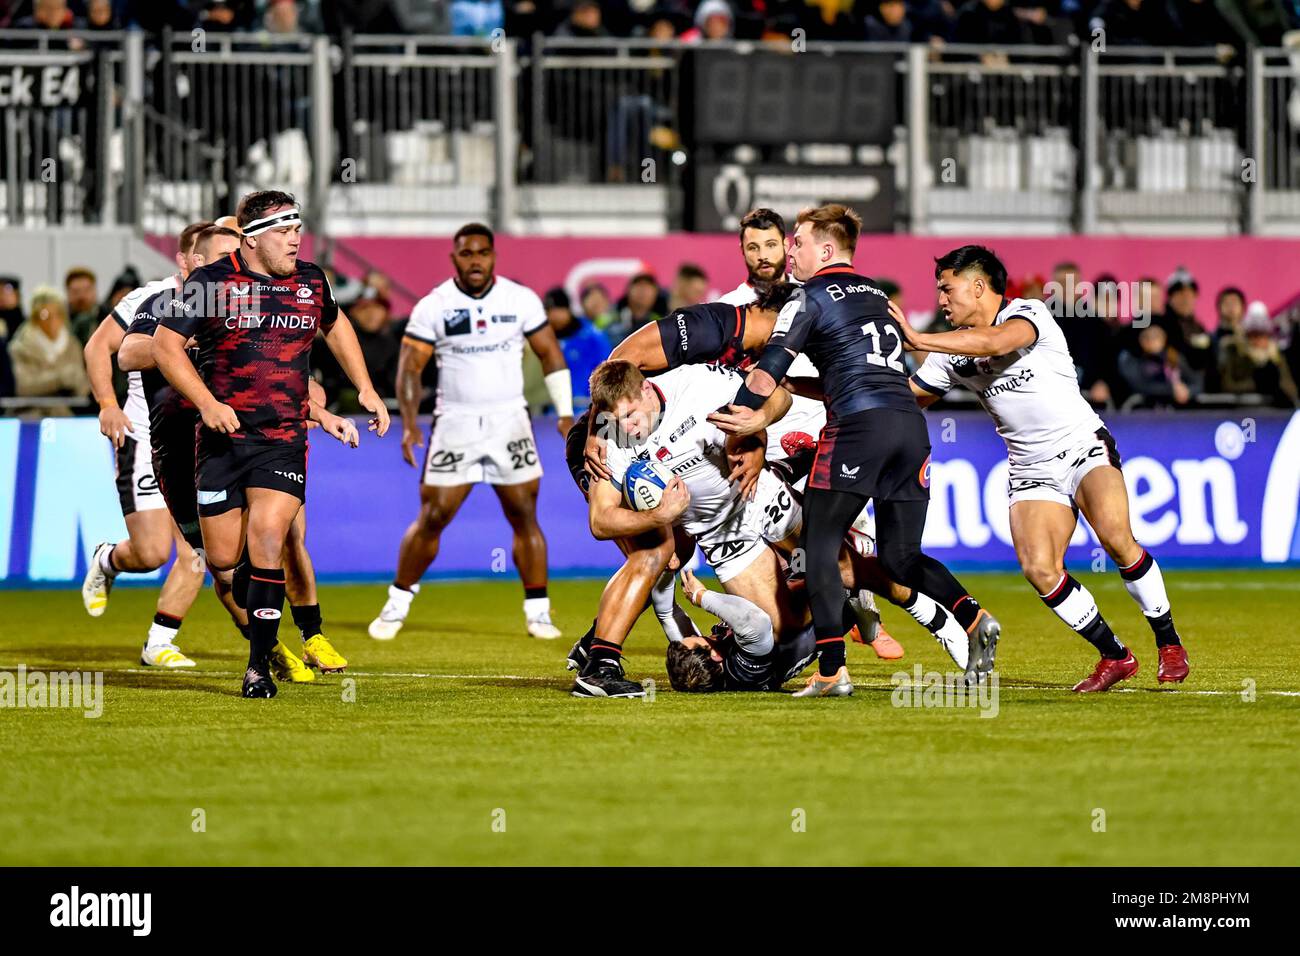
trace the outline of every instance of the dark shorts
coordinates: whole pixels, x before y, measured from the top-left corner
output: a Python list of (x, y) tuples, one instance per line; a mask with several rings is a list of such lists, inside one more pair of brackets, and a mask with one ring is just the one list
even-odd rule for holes
[(307, 444), (291, 442), (275, 443), (234, 441), (206, 430), (201, 434), (198, 444), (196, 479), (198, 512), (201, 517), (212, 517), (246, 505), (245, 489), (250, 488), (264, 488), (287, 493), (305, 502), (305, 484), (307, 461)]
[(199, 527), (195, 479), (195, 435), (198, 416), (194, 415), (178, 415), (175, 421), (169, 421), (160, 430), (157, 426), (151, 432), (154, 473), (168, 510), (187, 543), (193, 548), (202, 548), (202, 539)]
[(919, 410), (914, 412), (878, 407), (827, 423), (822, 431), (808, 486), (817, 489), (852, 492), (881, 501), (929, 500), (930, 443), (924, 417)]
[(586, 500), (591, 479), (584, 467), (584, 451), (588, 432), (589, 412), (584, 412), (576, 421), (566, 436), (565, 451), (566, 464), (573, 480)]

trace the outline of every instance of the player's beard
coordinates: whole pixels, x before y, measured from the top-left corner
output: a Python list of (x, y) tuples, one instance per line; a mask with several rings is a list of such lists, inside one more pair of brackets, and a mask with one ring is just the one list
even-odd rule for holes
[[(783, 277), (783, 271), (782, 264), (778, 263), (769, 264), (772, 273), (770, 277), (764, 277), (760, 275), (753, 269), (749, 270), (748, 281), (751, 286), (760, 291), (764, 291)], [(765, 263), (760, 263), (760, 269)]]

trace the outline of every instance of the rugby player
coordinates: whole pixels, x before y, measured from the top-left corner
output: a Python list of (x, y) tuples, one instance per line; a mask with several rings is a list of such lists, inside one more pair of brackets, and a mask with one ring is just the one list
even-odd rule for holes
[(84, 354), (92, 392), (99, 405), (100, 430), (116, 448), (116, 485), (128, 535), (126, 541), (97, 543), (82, 583), (83, 604), (92, 618), (103, 615), (118, 573), (145, 573), (163, 566), (175, 545), (177, 556), (160, 590), (154, 618), (141, 653), (142, 665), (184, 669), (196, 665), (176, 645), (182, 621), (205, 582), (203, 565), (170, 519), (152, 462), (150, 416), (138, 373), (129, 374), (126, 408), (119, 407), (113, 387), (112, 363), (134, 314), (145, 300), (163, 290), (176, 290), (194, 268), (203, 263), (192, 257), (197, 236), (213, 224), (201, 221), (187, 226), (180, 234), (175, 259), (178, 272), (130, 291), (99, 325), (85, 345)]
[[(686, 366), (648, 380), (631, 363), (610, 359), (591, 376), (593, 413), (612, 417), (620, 437), (607, 448), (610, 479), (592, 483), (589, 500), (590, 531), (598, 539), (641, 534), (679, 523), (698, 543), (728, 593), (743, 595), (763, 610), (780, 633), (802, 629), (806, 606), (802, 598), (793, 598), (773, 548), (789, 555), (797, 542), (802, 518), (798, 499), (772, 471), (760, 470), (753, 496), (744, 493), (740, 482), (732, 480), (732, 462), (727, 453), (731, 440), (707, 420), (708, 410), (729, 398), (742, 380), (737, 371), (716, 366)], [(629, 464), (638, 458), (658, 462), (675, 475), (657, 508), (639, 513), (623, 506), (620, 489)], [(613, 669), (625, 633), (612, 642), (603, 631), (592, 644), (592, 660), (599, 648)], [(861, 558), (844, 549), (841, 580), (855, 584), (862, 574)], [(921, 595), (911, 603), (926, 607), (926, 621), (936, 618), (940, 609)], [(792, 398), (783, 388), (768, 401), (787, 408)], [(843, 631), (852, 631), (862, 618), (854, 610)], [(965, 644), (965, 633), (954, 624), (959, 655)], [(953, 654), (952, 635), (935, 634)], [(588, 667), (580, 675), (580, 684), (594, 668)]]
[(1187, 655), (1176, 630), (1160, 566), (1134, 538), (1129, 519), (1129, 500), (1116, 444), (1100, 418), (1081, 395), (1065, 336), (1042, 301), (1006, 298), (1007, 270), (992, 250), (967, 244), (935, 260), (939, 307), (957, 330), (924, 335), (899, 322), (910, 348), (932, 353), (910, 378), (910, 387), (921, 407), (928, 406), (958, 383), (969, 388), (991, 416), (1008, 449), (1011, 536), (1024, 575), (1051, 611), (1101, 653), (1093, 672), (1073, 687), (1076, 692), (1102, 692), (1139, 672), (1138, 660), (1107, 625), (1089, 591), (1066, 570), (1064, 557), (1081, 511), (1154, 632), (1159, 657), (1158, 682), (1182, 682), (1190, 672)]
[(808, 586), (819, 650), (818, 671), (796, 697), (847, 696), (853, 688), (845, 663), (843, 622), (850, 613), (840, 581), (837, 556), (841, 540), (869, 501), (874, 499), (879, 563), (891, 579), (940, 601), (970, 636), (966, 680), (973, 683), (992, 669), (1000, 627), (940, 562), (922, 553), (920, 546), (928, 506), (930, 445), (926, 426), (907, 385), (907, 371), (901, 360), (903, 335), (889, 311), (886, 293), (851, 267), (862, 220), (849, 207), (831, 204), (801, 211), (792, 240), (791, 259), (795, 278), (804, 283), (801, 294), (781, 310), (767, 347), (733, 400), (738, 407), (759, 410), (785, 379), (796, 356), (805, 352), (821, 374), (828, 421), (820, 436), (804, 502), (803, 547), (806, 553)]
[[(163, 290), (141, 303), (117, 353), (122, 370), (139, 374), (149, 413), (154, 473), (168, 509), (186, 542), (195, 550), (202, 548), (196, 501), (194, 448), (199, 416), (193, 405), (177, 394), (156, 369), (152, 357), (152, 337), (163, 312), (178, 305), (174, 292)], [(272, 671), (276, 679), (300, 684), (315, 681), (314, 666), (324, 673), (345, 670), (347, 663), (324, 636), (313, 566), (305, 544), (305, 508), (294, 521), (285, 557), (286, 591), (293, 618), (302, 636), (303, 660), (278, 640), (271, 655)], [(193, 256), (196, 267), (233, 253), (239, 247), (240, 233), (214, 225), (197, 235)], [(324, 410), (324, 392), (316, 382), (310, 381), (311, 419), (329, 434), (354, 448), (359, 440), (352, 422)], [(244, 637), (249, 637), (242, 593), (247, 585), (247, 575), (238, 576), (243, 587), (224, 588), (220, 578), (214, 578), (214, 589)]]
[(751, 602), (741, 596), (708, 590), (688, 569), (681, 573), (683, 591), (691, 603), (720, 619), (708, 636), (692, 637), (669, 645), (666, 652), (666, 667), (671, 687), (681, 692), (753, 691), (777, 691), (788, 681), (798, 676), (818, 655), (817, 645), (812, 624), (805, 625), (793, 638), (779, 640), (769, 617)]
[(494, 234), (487, 226), (471, 222), (456, 232), (450, 258), (456, 274), (432, 290), (416, 306), (405, 329), (400, 351), (397, 388), (403, 425), (402, 454), (407, 463), (415, 467), (414, 449), (424, 444), (417, 419), (423, 368), (436, 355), (438, 374), (436, 403), (422, 475), (420, 512), (401, 539), (396, 573), (383, 608), (368, 628), (372, 639), (392, 640), (404, 625), (421, 578), (438, 554), (441, 536), (476, 483), (492, 485), (513, 532), (513, 559), (523, 581), (525, 629), (533, 637), (550, 640), (562, 636), (550, 618), (546, 541), (535, 515), (542, 469), (523, 392), (522, 351), (525, 339), (540, 360), (562, 436), (573, 424), (572, 386), (564, 355), (538, 296), (527, 287), (495, 274)]
[[(796, 290), (784, 282), (768, 286), (753, 304), (738, 306), (710, 303), (683, 309), (656, 324), (657, 328), (645, 327), (624, 340), (612, 353), (611, 360), (626, 359), (648, 374), (692, 364), (716, 362), (729, 367), (745, 368), (763, 347), (772, 331), (779, 310)], [(914, 602), (911, 590), (885, 578), (874, 559), (865, 566), (866, 606), (876, 623), (853, 632), (882, 659), (901, 659), (903, 648), (883, 627), (872, 593), (877, 590), (893, 603), (905, 609), (946, 647), (952, 646), (951, 616), (941, 609), (930, 611), (930, 602)], [(789, 409), (780, 421), (780, 428), (769, 429), (765, 461), (781, 463), (776, 470), (796, 491), (802, 491), (812, 454), (799, 456), (798, 451), (816, 448), (811, 436), (819, 433), (825, 423), (825, 407), (820, 401), (794, 395)], [(864, 511), (855, 521), (849, 536), (858, 554), (868, 558), (875, 550), (869, 515)], [(589, 436), (584, 454), (587, 467), (594, 476), (607, 477), (604, 440), (594, 433)], [(713, 422), (728, 425), (732, 420), (728, 415), (713, 416)], [(811, 363), (800, 359), (815, 376)]]
[[(227, 583), (247, 546), (249, 565), (247, 596), (250, 654), (240, 693), (247, 698), (270, 698), (277, 691), (269, 668), (285, 597), (284, 552), (293, 523), (305, 500), (306, 444), (310, 347), (318, 331), (358, 391), (358, 403), (374, 415), (370, 427), (382, 436), (389, 425), (388, 413), (372, 385), (351, 323), (336, 321), (339, 311), (326, 277), (315, 264), (298, 260), (302, 220), (292, 194), (267, 189), (242, 197), (236, 214), (243, 234), (239, 250), (192, 273), (181, 292), (181, 307), (164, 313), (153, 336), (152, 357), (167, 381), (197, 408), (202, 421), (196, 441), (196, 475), (199, 522), (209, 569)], [(202, 375), (185, 353), (189, 337), (196, 338)]]
[(786, 230), (784, 219), (772, 209), (761, 207), (752, 210), (741, 219), (739, 226), (739, 242), (747, 273), (746, 279), (735, 289), (723, 295), (718, 301), (731, 305), (746, 305), (752, 303), (764, 291), (777, 283), (787, 279)]

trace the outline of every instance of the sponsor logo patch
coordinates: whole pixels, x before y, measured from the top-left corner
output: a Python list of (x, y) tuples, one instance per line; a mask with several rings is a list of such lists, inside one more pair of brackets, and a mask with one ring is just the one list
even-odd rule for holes
[(227, 490), (213, 491), (207, 491), (199, 490), (197, 499), (198, 505), (209, 505), (221, 502), (227, 499)]
[(272, 608), (258, 608), (252, 612), (253, 616), (263, 620), (272, 620), (281, 618), (282, 611)]

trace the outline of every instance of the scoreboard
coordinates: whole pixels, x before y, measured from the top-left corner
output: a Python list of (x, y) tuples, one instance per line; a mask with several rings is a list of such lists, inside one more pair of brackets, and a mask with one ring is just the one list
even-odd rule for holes
[(897, 108), (895, 57), (889, 54), (851, 53), (831, 56), (808, 52), (796, 54), (766, 50), (744, 53), (727, 50), (694, 50), (682, 101), (691, 111), (690, 142), (695, 145), (729, 146), (738, 144), (769, 145), (793, 143), (887, 144), (892, 140)]

